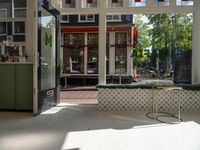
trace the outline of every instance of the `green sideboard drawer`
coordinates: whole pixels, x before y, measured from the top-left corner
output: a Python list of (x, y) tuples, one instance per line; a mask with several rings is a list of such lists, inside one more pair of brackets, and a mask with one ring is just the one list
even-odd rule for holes
[(5, 110), (33, 110), (33, 65), (31, 64), (0, 64), (0, 109)]
[(0, 65), (0, 109), (15, 109), (16, 104), (15, 97), (15, 65)]
[(19, 110), (32, 110), (33, 108), (33, 69), (32, 64), (20, 65), (21, 64), (17, 65), (16, 66), (16, 109)]

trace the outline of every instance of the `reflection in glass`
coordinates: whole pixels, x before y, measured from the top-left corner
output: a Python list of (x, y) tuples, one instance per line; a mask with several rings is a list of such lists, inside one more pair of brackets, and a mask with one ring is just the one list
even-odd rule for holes
[(23, 33), (25, 33), (25, 22), (14, 22), (14, 33), (18, 34)]
[(146, 1), (148, 0), (129, 0), (129, 7), (142, 7), (146, 6)]
[(87, 66), (88, 66), (87, 70), (88, 74), (97, 74), (98, 72), (98, 34), (96, 33), (89, 33), (88, 36), (88, 62)]
[(127, 60), (126, 62), (127, 58), (127, 33), (123, 33), (123, 32), (121, 33), (116, 33), (115, 36), (116, 37), (115, 42), (116, 47), (115, 52), (115, 73), (118, 74), (122, 74), (126, 73), (127, 69), (126, 64), (127, 66)]
[(153, 5), (156, 6), (170, 6), (170, 0), (153, 0)]
[(192, 6), (193, 4), (193, 0), (176, 0), (176, 5), (179, 6)]
[(56, 47), (55, 43), (55, 17), (49, 13), (49, 12), (44, 9), (42, 9), (41, 26), (42, 24), (41, 31), (41, 45), (42, 45), (40, 61), (41, 59), (40, 67), (41, 65), (41, 90), (45, 90), (53, 88), (55, 88), (55, 82), (56, 84), (55, 77), (56, 73), (55, 62), (56, 57), (55, 56)]
[[(12, 16), (12, 0), (0, 0), (0, 10), (2, 10), (0, 16), (3, 18), (8, 18), (6, 17), (11, 18)], [(8, 16), (5, 16), (6, 15)]]
[(0, 34), (6, 34), (6, 22), (0, 22)]
[(65, 47), (63, 52), (64, 58), (63, 56), (64, 64), (64, 69), (65, 73), (74, 74), (83, 74), (84, 72), (84, 38), (84, 34), (80, 33), (67, 33), (64, 35), (65, 43), (64, 41)]

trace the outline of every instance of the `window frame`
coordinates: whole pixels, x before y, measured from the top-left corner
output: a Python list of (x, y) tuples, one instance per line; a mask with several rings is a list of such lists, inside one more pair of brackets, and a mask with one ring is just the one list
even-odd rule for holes
[[(62, 15), (61, 18), (61, 23), (69, 23), (69, 15)], [(63, 20), (62, 17), (63, 16), (67, 16), (67, 21)]]
[[(106, 21), (109, 22), (121, 22), (122, 20), (122, 16), (119, 14), (112, 14), (114, 15), (110, 14), (112, 15), (107, 15), (106, 17)], [(118, 20), (114, 19), (113, 20), (114, 16), (119, 16), (119, 19)], [(107, 16), (111, 16), (112, 18), (110, 21), (109, 19), (108, 21)]]
[[(95, 22), (95, 14), (79, 14), (78, 17), (78, 22)], [(88, 20), (88, 16), (91, 15), (93, 16), (93, 20)], [(85, 20), (81, 20), (81, 16), (85, 16)]]

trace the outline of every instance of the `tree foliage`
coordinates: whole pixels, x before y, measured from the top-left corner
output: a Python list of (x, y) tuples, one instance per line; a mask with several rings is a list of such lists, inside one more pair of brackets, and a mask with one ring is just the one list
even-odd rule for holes
[[(149, 32), (149, 36), (153, 37), (151, 42), (152, 48), (152, 52), (157, 51), (159, 51), (159, 58), (164, 62), (165, 60), (165, 64), (168, 63), (172, 63), (168, 61), (179, 55), (185, 55), (189, 53), (191, 53), (192, 47), (192, 14), (158, 14), (154, 15), (147, 15), (148, 20), (149, 18), (149, 23), (152, 27), (152, 28)], [(156, 57), (152, 57), (152, 59), (155, 58)]]
[(150, 47), (151, 43), (151, 37), (149, 37), (149, 31), (150, 29), (148, 24), (143, 22), (142, 17), (142, 15), (136, 15), (135, 18), (135, 27), (137, 27), (138, 31), (138, 40), (137, 47), (133, 49), (132, 58), (133, 56), (134, 64), (136, 64), (141, 63), (147, 61), (148, 59), (148, 57), (144, 51), (146, 49)]

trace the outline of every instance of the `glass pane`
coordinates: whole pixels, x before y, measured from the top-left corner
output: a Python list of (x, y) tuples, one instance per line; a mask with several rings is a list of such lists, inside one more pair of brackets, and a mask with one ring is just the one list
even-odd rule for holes
[(74, 74), (83, 74), (84, 72), (84, 48), (82, 47), (70, 46), (66, 48), (65, 47), (63, 52), (64, 58), (63, 56), (64, 64), (64, 71), (65, 73)]
[(153, 5), (156, 6), (170, 6), (170, 0), (153, 0)]
[(15, 22), (14, 24), (15, 28), (14, 29), (14, 33), (25, 33), (25, 22)]
[(126, 67), (127, 53), (127, 49), (125, 48), (116, 48), (115, 53), (115, 57), (116, 55), (115, 60), (115, 68), (116, 66), (115, 70), (116, 74), (125, 74), (126, 72)]
[(112, 8), (123, 7), (123, 0), (119, 0), (115, 1), (111, 0), (107, 0), (107, 7), (111, 8), (112, 6)]
[(77, 74), (83, 74), (84, 72), (84, 38), (84, 34), (80, 33), (67, 33), (64, 35), (65, 41), (65, 47), (63, 53), (64, 69), (64, 73)]
[(56, 84), (55, 86), (56, 80), (55, 82), (56, 76), (55, 78), (56, 72), (55, 64), (56, 60), (54, 59), (56, 59), (55, 55), (56, 47), (55, 42), (56, 44), (55, 37), (55, 30), (56, 26), (55, 17), (49, 13), (49, 12), (44, 9), (42, 9), (41, 26), (42, 24), (41, 31), (41, 43), (42, 47), (41, 51), (41, 55), (40, 60), (41, 58), (41, 65), (40, 63), (41, 69), (41, 90), (45, 90), (53, 88), (55, 88)]
[(66, 34), (65, 35), (65, 44), (68, 45), (72, 45), (77, 46), (84, 45), (84, 34), (80, 33), (82, 34), (76, 33), (68, 33)]
[(87, 20), (89, 21), (93, 21), (94, 19), (94, 15), (87, 15)]
[(107, 33), (106, 36), (106, 46), (107, 44), (106, 49), (106, 74), (109, 74), (109, 42), (110, 44), (109, 39), (109, 33)]
[(127, 33), (116, 33), (116, 44), (121, 44), (126, 45), (127, 43)]
[(179, 6), (192, 6), (193, 4), (193, 0), (176, 0), (176, 5)]
[(0, 22), (0, 34), (6, 34), (6, 22)]
[(1, 10), (0, 8), (0, 19), (3, 19), (7, 18), (7, 9), (6, 8), (2, 8)]
[(127, 33), (123, 33), (124, 32), (120, 33), (116, 33), (115, 36), (116, 37), (115, 42), (116, 47), (115, 52), (115, 66), (116, 68), (115, 67), (116, 71), (115, 69), (116, 74), (122, 74), (126, 73), (127, 70), (126, 69), (127, 52)]
[(88, 47), (88, 71), (87, 69), (88, 74), (97, 74), (98, 72), (98, 48), (94, 48), (90, 47), (89, 49)]
[(86, 19), (86, 15), (80, 15), (80, 19), (81, 21), (85, 21)]
[(62, 17), (61, 17), (63, 22), (69, 22), (69, 15), (62, 15)]
[(132, 7), (142, 7), (146, 6), (146, 1), (148, 0), (135, 1), (137, 0), (129, 0), (129, 6)]
[(76, 5), (75, 0), (62, 0), (62, 7), (65, 8), (75, 8)]
[(25, 18), (26, 16), (26, 9), (22, 8), (15, 8), (14, 11), (14, 17), (17, 18)]
[(88, 45), (97, 45), (98, 43), (98, 34), (96, 33), (89, 33), (88, 36)]
[(3, 10), (4, 12), (3, 13), (5, 14), (1, 14), (0, 16), (4, 15), (3, 16), (6, 14), (4, 13), (7, 13), (7, 17), (10, 18), (12, 17), (12, 0), (0, 0), (0, 10), (4, 9)]
[(14, 8), (25, 8), (26, 6), (26, 0), (14, 0)]
[(89, 33), (88, 36), (88, 66), (87, 70), (88, 74), (97, 74), (98, 72), (98, 34), (96, 33)]

